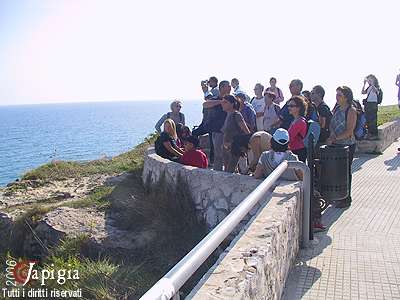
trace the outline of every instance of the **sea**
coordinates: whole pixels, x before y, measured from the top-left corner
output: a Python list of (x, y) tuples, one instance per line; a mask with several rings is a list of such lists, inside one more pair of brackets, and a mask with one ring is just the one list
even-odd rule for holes
[[(46, 104), (34, 105), (0, 106), (0, 187), (19, 178), (26, 172), (46, 163), (56, 160), (62, 160), (85, 161), (114, 156), (130, 150), (140, 143), (151, 133), (155, 132), (155, 124), (164, 113), (170, 111), (168, 101), (132, 101), (130, 102), (113, 102)], [(186, 124), (190, 127), (200, 124), (202, 117), (202, 100), (183, 101), (182, 111), (185, 115)]]

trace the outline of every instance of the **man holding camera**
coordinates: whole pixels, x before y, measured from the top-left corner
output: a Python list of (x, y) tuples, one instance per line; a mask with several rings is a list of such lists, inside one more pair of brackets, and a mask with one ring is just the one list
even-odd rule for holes
[[(218, 80), (216, 77), (213, 76), (208, 79), (210, 80), (205, 80), (201, 81), (201, 85), (204, 95), (204, 99), (210, 99), (214, 97), (219, 97)], [(209, 89), (210, 87), (210, 91)]]

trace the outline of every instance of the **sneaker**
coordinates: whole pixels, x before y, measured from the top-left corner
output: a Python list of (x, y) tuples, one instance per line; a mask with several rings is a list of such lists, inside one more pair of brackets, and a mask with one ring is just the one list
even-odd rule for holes
[(321, 232), (326, 231), (327, 228), (322, 223), (318, 222), (316, 223), (314, 223), (313, 228), (314, 232)]

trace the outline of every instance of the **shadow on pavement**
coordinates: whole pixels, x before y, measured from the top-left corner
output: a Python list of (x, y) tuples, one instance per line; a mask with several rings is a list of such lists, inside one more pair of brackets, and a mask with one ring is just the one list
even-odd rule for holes
[(400, 166), (400, 153), (396, 153), (398, 154), (391, 159), (384, 161), (384, 164), (388, 166), (387, 170), (390, 171), (396, 171)]
[(300, 299), (307, 294), (307, 292), (311, 289), (314, 284), (321, 276), (321, 271), (315, 267), (307, 266), (305, 262), (299, 261), (293, 267), (288, 278), (287, 283), (288, 283), (285, 288), (282, 297), (283, 300), (287, 300)]

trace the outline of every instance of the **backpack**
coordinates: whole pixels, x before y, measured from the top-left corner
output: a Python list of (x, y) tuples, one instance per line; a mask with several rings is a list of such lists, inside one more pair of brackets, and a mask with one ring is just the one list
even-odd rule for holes
[(314, 148), (316, 146), (319, 140), (319, 138), (321, 130), (320, 124), (311, 119), (307, 121), (308, 120), (304, 119), (307, 123), (307, 132), (303, 140), (305, 148), (308, 148), (308, 142), (311, 135), (312, 133), (314, 141), (313, 139)]
[[(362, 140), (367, 133), (366, 126), (366, 117), (364, 112), (362, 109), (361, 105), (357, 100), (353, 100), (352, 106), (356, 109), (357, 113), (357, 114), (356, 126), (353, 132), (356, 139), (357, 140)], [(347, 123), (347, 117), (350, 107), (346, 110), (345, 115), (345, 119)]]
[(380, 104), (382, 103), (383, 97), (383, 92), (381, 88), (379, 88), (379, 91), (377, 97), (377, 103)]

